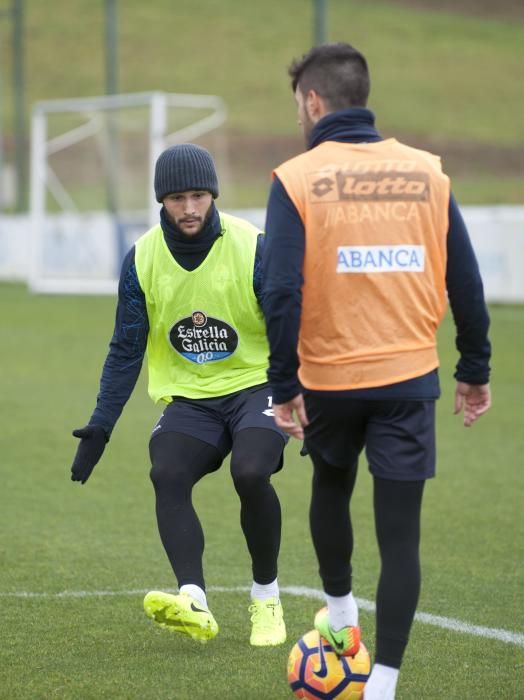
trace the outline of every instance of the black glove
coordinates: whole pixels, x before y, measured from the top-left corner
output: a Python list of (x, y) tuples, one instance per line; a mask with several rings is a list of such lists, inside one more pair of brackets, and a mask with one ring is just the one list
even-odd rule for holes
[(100, 459), (104, 451), (108, 438), (104, 429), (98, 425), (88, 425), (83, 428), (73, 430), (72, 435), (81, 439), (71, 469), (71, 480), (76, 481), (80, 481), (83, 485), (87, 481), (93, 469)]

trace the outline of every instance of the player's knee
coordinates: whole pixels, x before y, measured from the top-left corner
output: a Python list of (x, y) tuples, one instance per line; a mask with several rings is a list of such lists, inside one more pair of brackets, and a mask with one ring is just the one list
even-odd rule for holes
[(232, 464), (232, 469), (231, 469), (233, 481), (236, 490), (239, 495), (247, 495), (258, 492), (266, 487), (269, 482), (269, 476), (262, 471), (255, 463), (250, 465), (244, 464), (239, 468)]
[(156, 491), (167, 491), (180, 492), (189, 488), (190, 489), (191, 485), (188, 481), (187, 477), (182, 471), (177, 469), (176, 465), (159, 462), (154, 462), (150, 472), (150, 478)]

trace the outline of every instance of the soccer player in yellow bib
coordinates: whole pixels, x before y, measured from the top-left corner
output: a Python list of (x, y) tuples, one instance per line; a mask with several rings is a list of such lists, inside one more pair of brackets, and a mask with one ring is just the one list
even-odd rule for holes
[(488, 317), (478, 265), (461, 216), (437, 156), (380, 136), (368, 107), (369, 75), (365, 57), (348, 43), (320, 45), (292, 64), (289, 73), (308, 150), (276, 168), (268, 204), (264, 261), (264, 307), (271, 353), (269, 374), (277, 425), (306, 443), (314, 469), (310, 525), (327, 604), (316, 616), (314, 625), (340, 655), (353, 655), (359, 647), (358, 609), (352, 591), (353, 535), (349, 508), (360, 454), (364, 449), (373, 478), (375, 527), (382, 565), (377, 593), (375, 662), (364, 692), (365, 700), (393, 700), (402, 659), (417, 606), (421, 578), (419, 557), (420, 515), (424, 485), (435, 474), (435, 402), (439, 395), (436, 333), (449, 300), (457, 328), (456, 344), (460, 355), (456, 370), (455, 413), (464, 410), (464, 426), (470, 426), (490, 408)]
[(155, 171), (155, 195), (161, 207), (159, 224), (140, 237), (125, 258), (120, 276), (115, 328), (101, 378), (97, 404), (87, 425), (72, 432), (80, 441), (72, 467), (72, 480), (85, 483), (102, 455), (115, 424), (135, 386), (145, 354), (148, 359), (149, 395), (164, 407), (150, 437), (151, 479), (156, 493), (156, 514), (160, 537), (179, 586), (178, 595), (153, 590), (144, 597), (144, 611), (161, 627), (188, 635), (202, 643), (216, 636), (219, 627), (208, 606), (202, 562), (205, 535), (192, 504), (192, 488), (202, 477), (218, 469), (231, 452), (231, 476), (240, 500), (241, 525), (252, 561), (251, 614), (251, 645), (258, 646), (280, 645), (287, 639), (277, 578), (277, 563), (281, 534), (280, 502), (269, 478), (281, 468), (287, 435), (275, 425), (267, 380), (268, 348), (261, 306), (261, 253), (265, 236), (247, 221), (219, 212), (213, 203), (219, 192), (214, 163), (209, 151), (193, 144), (182, 144), (166, 149), (157, 159)]

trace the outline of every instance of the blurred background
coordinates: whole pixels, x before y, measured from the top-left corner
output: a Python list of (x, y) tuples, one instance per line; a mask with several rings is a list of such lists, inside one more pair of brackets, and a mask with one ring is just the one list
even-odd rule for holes
[[(272, 168), (304, 149), (287, 72), (289, 64), (316, 43), (341, 40), (354, 44), (368, 57), (372, 81), (370, 104), (381, 133), (440, 154), (472, 233), (485, 275), (495, 276), (487, 285), (491, 301), (524, 301), (524, 290), (513, 287), (511, 266), (522, 261), (524, 183), (523, 81), (524, 7), (522, 0), (383, 0), (266, 0), (257, 4), (240, 0), (150, 0), (0, 0), (0, 279), (30, 279), (33, 290), (67, 291), (67, 284), (42, 284), (42, 278), (88, 279), (94, 275), (111, 281), (99, 284), (98, 291), (112, 291), (122, 253), (156, 217), (150, 174), (160, 149), (177, 141), (193, 141), (210, 148), (216, 160), (221, 187), (219, 206), (225, 210), (241, 210), (262, 226)], [(489, 241), (508, 231), (508, 260)], [(96, 252), (105, 246), (104, 264)], [(84, 239), (84, 249), (78, 252), (78, 238)]]

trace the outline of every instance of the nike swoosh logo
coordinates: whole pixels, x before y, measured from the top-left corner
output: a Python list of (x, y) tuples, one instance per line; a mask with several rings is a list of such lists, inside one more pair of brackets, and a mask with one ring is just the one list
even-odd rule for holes
[(338, 640), (334, 639), (335, 646), (337, 650), (343, 650), (344, 646), (344, 642), (339, 642)]
[(318, 670), (313, 670), (314, 675), (320, 678), (325, 678), (328, 673), (327, 663), (325, 657), (324, 650), (324, 646), (323, 642), (321, 638), (319, 638), (319, 646), (320, 666)]
[(205, 610), (199, 608), (193, 603), (191, 603), (191, 610), (195, 612), (206, 613), (209, 611)]

